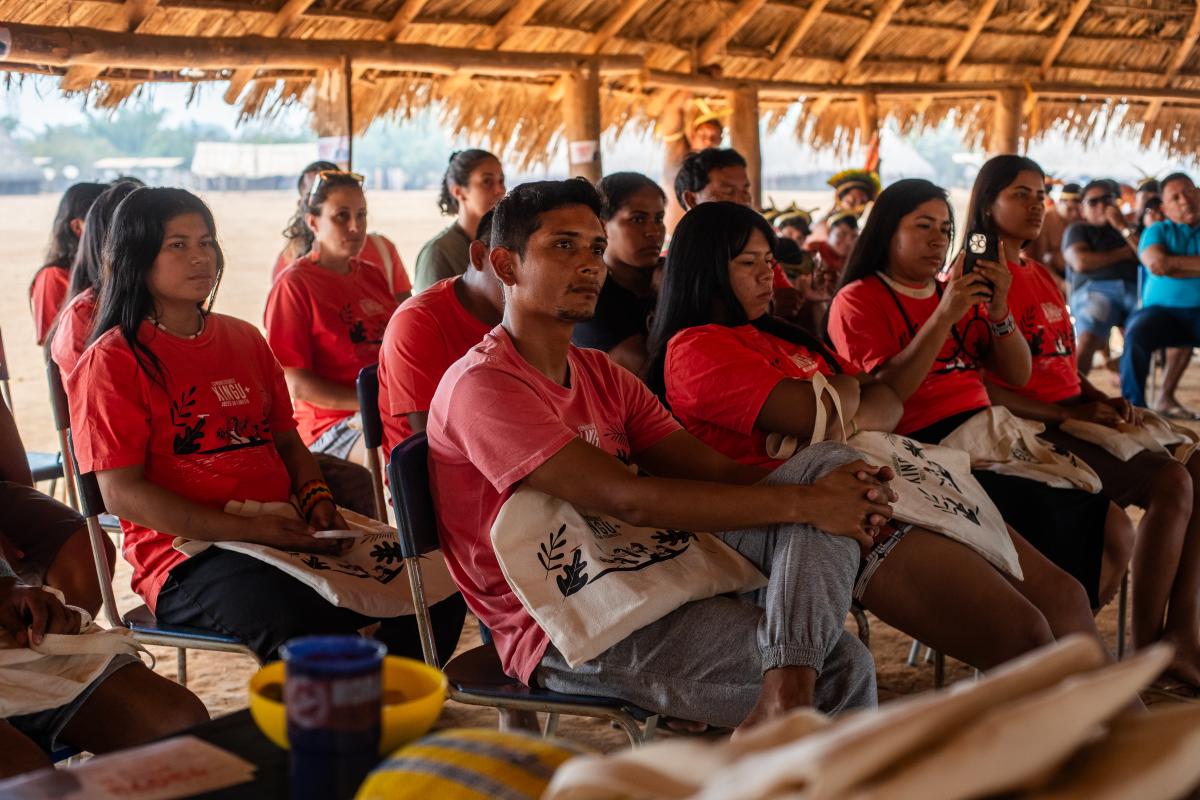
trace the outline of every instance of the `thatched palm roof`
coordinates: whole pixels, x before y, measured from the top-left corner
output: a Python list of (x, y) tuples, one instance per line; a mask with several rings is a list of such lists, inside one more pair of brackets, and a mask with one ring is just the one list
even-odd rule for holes
[(1158, 136), (1175, 152), (1194, 152), (1200, 133), (1200, 5), (1170, 0), (684, 0), (0, 0), (0, 26), (11, 23), (12, 50), (0, 69), (64, 75), (64, 89), (96, 91), (101, 104), (118, 104), (145, 81), (234, 81), (228, 97), (250, 115), (302, 99), (319, 71), (350, 57), (356, 128), (383, 114), (405, 114), (439, 100), (453, 125), (496, 143), (512, 140), (518, 151), (537, 158), (562, 128), (560, 72), (594, 54), (601, 78), (603, 128), (651, 124), (676, 92), (684, 89), (721, 106), (731, 89), (752, 84), (765, 114), (803, 101), (799, 135), (813, 144), (849, 144), (861, 135), (863, 119), (895, 118), (903, 129), (936, 123), (953, 113), (976, 142), (989, 137), (997, 89), (1020, 94), (1024, 137), (1065, 125), (1082, 138), (1113, 128), (1133, 130), (1148, 141)]

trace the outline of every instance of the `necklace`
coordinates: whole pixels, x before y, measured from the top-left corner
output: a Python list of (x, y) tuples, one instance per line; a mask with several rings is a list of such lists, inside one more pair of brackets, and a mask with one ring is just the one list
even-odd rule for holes
[(199, 325), (195, 333), (187, 334), (183, 334), (173, 331), (161, 323), (157, 318), (148, 317), (158, 329), (178, 338), (187, 339), (195, 339), (203, 333), (205, 328), (205, 316), (199, 311), (197, 311)]

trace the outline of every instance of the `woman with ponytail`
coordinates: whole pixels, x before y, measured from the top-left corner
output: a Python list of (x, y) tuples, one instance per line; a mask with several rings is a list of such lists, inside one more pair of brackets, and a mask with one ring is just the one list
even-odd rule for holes
[(31, 308), (34, 320), (36, 341), (38, 345), (44, 345), (57, 314), (68, 296), (71, 269), (85, 226), (85, 219), (90, 206), (108, 187), (103, 183), (77, 183), (68, 188), (61, 198), (52, 227), (51, 243), (40, 267), (34, 276), (29, 289)]
[(498, 159), (488, 151), (477, 149), (468, 149), (452, 153), (443, 180), (438, 204), (443, 214), (455, 216), (455, 220), (422, 247), (416, 262), (414, 288), (419, 292), (439, 281), (465, 273), (470, 263), (470, 243), (483, 215), (493, 208), (505, 192), (505, 181), (502, 167)]

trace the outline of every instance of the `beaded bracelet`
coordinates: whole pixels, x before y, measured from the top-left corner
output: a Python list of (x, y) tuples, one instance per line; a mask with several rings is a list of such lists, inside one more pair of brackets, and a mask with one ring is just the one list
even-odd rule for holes
[(316, 505), (325, 500), (333, 502), (333, 495), (325, 480), (315, 479), (307, 482), (297, 491), (297, 499), (303, 516), (306, 520), (310, 518), (312, 512)]
[(989, 323), (992, 334), (998, 338), (1002, 338), (1014, 332), (1016, 328), (1014, 317), (1010, 312), (1005, 319), (998, 323), (989, 321)]

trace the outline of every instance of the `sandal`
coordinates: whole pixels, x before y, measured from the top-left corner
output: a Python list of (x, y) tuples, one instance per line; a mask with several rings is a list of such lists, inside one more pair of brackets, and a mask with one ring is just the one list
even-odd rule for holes
[(1196, 421), (1200, 420), (1200, 415), (1197, 414), (1178, 403), (1172, 403), (1160, 409), (1156, 408), (1151, 409), (1156, 413), (1166, 418), (1179, 421)]

